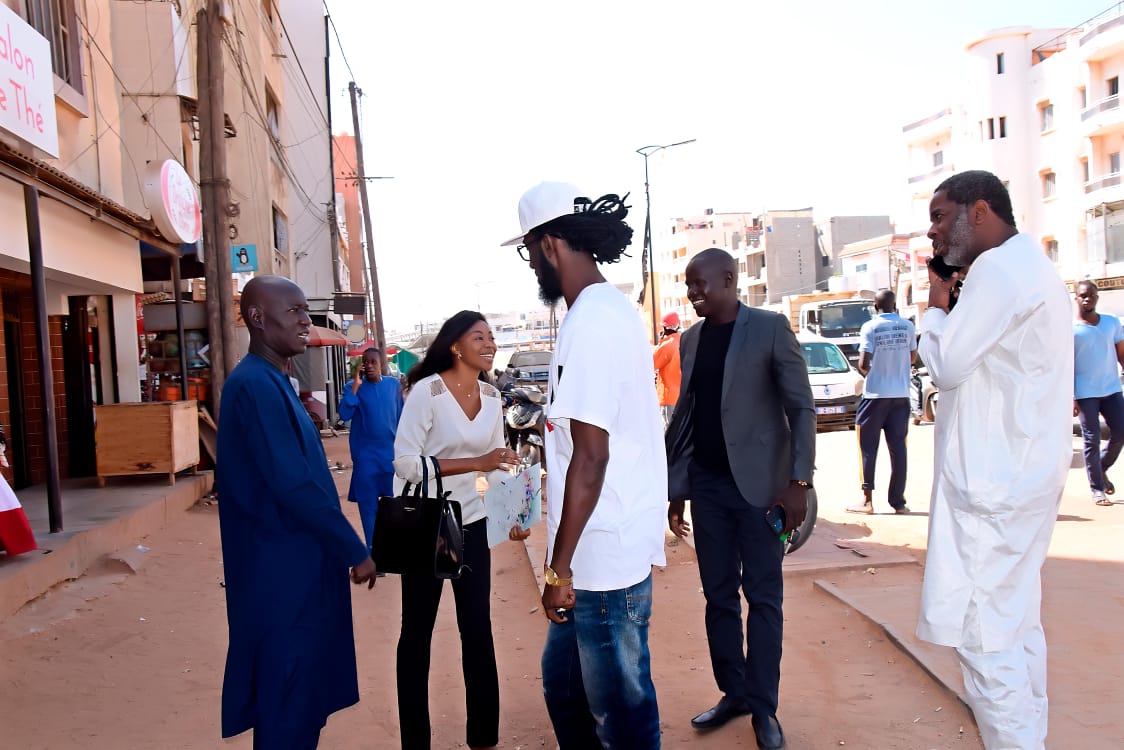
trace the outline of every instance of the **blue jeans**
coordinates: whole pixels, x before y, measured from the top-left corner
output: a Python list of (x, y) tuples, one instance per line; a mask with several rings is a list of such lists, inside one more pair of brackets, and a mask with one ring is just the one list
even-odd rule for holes
[(651, 679), (648, 628), (651, 611), (652, 575), (629, 588), (607, 591), (576, 590), (576, 602), (565, 623), (550, 623), (542, 658), (543, 685), (547, 707), (561, 750), (585, 750), (589, 748), (604, 748), (608, 750), (657, 750), (660, 746), (660, 726), (655, 688)]
[[(1124, 446), (1124, 394), (1118, 392), (1105, 397), (1078, 399), (1079, 417), (1084, 445), (1084, 457), (1090, 488), (1094, 491), (1105, 491), (1105, 479), (1104, 472), (1114, 464)], [(1110, 431), (1108, 442), (1102, 453), (1099, 418), (1102, 414)]]

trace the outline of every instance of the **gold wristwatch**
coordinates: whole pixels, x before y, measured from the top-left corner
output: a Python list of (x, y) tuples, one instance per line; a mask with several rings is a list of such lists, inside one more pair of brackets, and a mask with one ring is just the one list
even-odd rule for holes
[(564, 578), (559, 576), (551, 567), (547, 566), (544, 575), (546, 585), (557, 587), (565, 587), (573, 585), (573, 578)]

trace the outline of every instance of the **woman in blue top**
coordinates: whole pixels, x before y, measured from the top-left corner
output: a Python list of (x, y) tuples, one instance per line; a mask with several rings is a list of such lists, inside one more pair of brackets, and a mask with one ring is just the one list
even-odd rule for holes
[(378, 498), (393, 494), (394, 461), (394, 442), (403, 404), (402, 392), (397, 378), (382, 376), (380, 350), (372, 347), (365, 351), (353, 381), (344, 390), (339, 407), (340, 418), (350, 421), (350, 446), (353, 468), (348, 500), (358, 503), (365, 540), (369, 550), (372, 544)]

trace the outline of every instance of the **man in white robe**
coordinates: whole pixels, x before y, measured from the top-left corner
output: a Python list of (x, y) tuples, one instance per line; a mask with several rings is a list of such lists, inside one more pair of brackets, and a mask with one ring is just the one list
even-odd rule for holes
[[(1032, 750), (1043, 748), (1047, 731), (1046, 646), (1040, 616), (1042, 570), (1072, 454), (1073, 341), (1068, 294), (1054, 266), (1031, 235), (1017, 233), (1008, 193), (998, 178), (988, 172), (974, 171), (954, 175), (939, 186), (930, 204), (931, 226), (928, 236), (949, 265), (966, 267), (946, 282), (930, 269), (929, 309), (923, 317), (919, 353), (941, 393), (939, 416), (936, 423), (935, 463), (928, 546), (918, 635), (924, 640), (957, 648), (969, 700), (987, 750)], [(950, 311), (950, 291), (961, 277), (964, 284)]]

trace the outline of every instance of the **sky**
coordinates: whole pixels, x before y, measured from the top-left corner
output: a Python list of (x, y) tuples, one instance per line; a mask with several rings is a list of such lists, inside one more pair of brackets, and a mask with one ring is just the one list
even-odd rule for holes
[(648, 159), (653, 233), (679, 217), (715, 212), (814, 208), (816, 221), (847, 214), (891, 215), (907, 233), (908, 197), (902, 126), (945, 108), (956, 94), (958, 61), (966, 42), (996, 28), (1014, 26), (1071, 28), (1114, 5), (1106, 0), (963, 0), (756, 1), (591, 0), (393, 3), (362, 0), (326, 0), (341, 42), (331, 44), (331, 104), (336, 130), (351, 132), (347, 85), (353, 76), (362, 93), (361, 125), (368, 175), (394, 177), (369, 182), (375, 248), (386, 328), (401, 329), (467, 309), (499, 312), (536, 306), (537, 289), (532, 270), (501, 242), (519, 233), (517, 203), (524, 190), (544, 180), (572, 182), (592, 196), (630, 193), (631, 257), (605, 269), (609, 281), (639, 283), (644, 217), (644, 159), (635, 150), (694, 138), (697, 142), (664, 150)]

